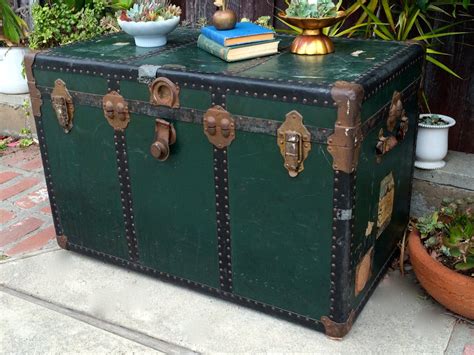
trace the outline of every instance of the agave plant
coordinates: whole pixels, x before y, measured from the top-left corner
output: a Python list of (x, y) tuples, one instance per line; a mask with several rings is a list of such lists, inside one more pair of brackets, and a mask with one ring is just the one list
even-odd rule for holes
[(443, 202), (443, 207), (439, 210), (430, 215), (418, 220), (416, 226), (420, 233), (425, 246), (432, 256), (447, 266), (459, 272), (469, 275), (474, 275), (474, 220), (473, 199), (466, 198), (454, 201), (446, 198)]
[(19, 44), (21, 40), (25, 38), (27, 34), (27, 26), (26, 22), (17, 15), (15, 13), (10, 6), (7, 0), (0, 0), (0, 42), (4, 42), (10, 45)]

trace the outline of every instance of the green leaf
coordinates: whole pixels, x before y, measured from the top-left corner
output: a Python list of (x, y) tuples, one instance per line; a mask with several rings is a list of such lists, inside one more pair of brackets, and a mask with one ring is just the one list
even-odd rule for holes
[(445, 33), (427, 34), (420, 36), (418, 36), (411, 39), (414, 40), (423, 40), (427, 39), (444, 37), (448, 36), (452, 36), (462, 34), (466, 34), (470, 32), (447, 32)]
[(462, 256), (462, 254), (460, 250), (458, 249), (460, 248), (455, 247), (454, 248), (450, 248), (450, 255), (454, 257), (458, 257)]
[(450, 74), (460, 79), (462, 79), (461, 77), (448, 67), (444, 64), (440, 62), (431, 56), (427, 54), (426, 59), (426, 60), (432, 63), (440, 68), (444, 70)]
[(455, 268), (456, 270), (465, 271), (472, 269), (474, 269), (474, 261), (468, 261), (466, 262), (462, 262), (455, 265)]
[(402, 40), (406, 40), (411, 31), (416, 20), (420, 12), (420, 10), (417, 10), (409, 20), (401, 38)]
[[(383, 8), (389, 24), (392, 29), (393, 32), (395, 32), (395, 25), (393, 19), (392, 12), (388, 0), (381, 0), (382, 6)], [(428, 0), (424, 0), (422, 1), (426, 1)]]
[(427, 53), (440, 55), (451, 56), (453, 55), (451, 54), (442, 52), (434, 50), (430, 48), (427, 48), (426, 51)]

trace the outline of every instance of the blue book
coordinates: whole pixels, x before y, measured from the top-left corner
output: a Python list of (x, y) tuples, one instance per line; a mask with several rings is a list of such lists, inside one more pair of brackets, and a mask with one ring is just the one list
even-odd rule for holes
[(239, 22), (234, 29), (228, 30), (218, 30), (213, 26), (209, 26), (202, 28), (201, 32), (204, 36), (221, 45), (222, 46), (227, 47), (258, 42), (273, 40), (275, 37), (274, 31), (250, 22)]

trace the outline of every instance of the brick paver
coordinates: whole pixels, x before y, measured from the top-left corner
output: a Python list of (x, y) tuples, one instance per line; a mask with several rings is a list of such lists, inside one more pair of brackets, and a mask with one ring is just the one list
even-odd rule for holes
[(15, 202), (16, 205), (22, 208), (27, 209), (31, 208), (46, 201), (48, 201), (48, 193), (46, 187), (44, 187), (23, 197)]
[(14, 217), (15, 219), (15, 213), (11, 211), (3, 209), (0, 209), (0, 224), (4, 224), (13, 219)]
[(2, 233), (0, 237), (0, 247), (5, 246), (15, 241), (17, 241), (26, 235), (36, 230), (43, 225), (43, 221), (34, 217), (29, 217), (21, 221), (14, 224), (4, 231)]
[(14, 178), (19, 175), (19, 174), (12, 171), (5, 171), (0, 173), (0, 184), (2, 184)]
[(5, 254), (9, 256), (13, 256), (18, 254), (22, 254), (26, 252), (33, 251), (40, 249), (46, 245), (49, 241), (55, 238), (55, 231), (53, 225), (41, 231), (36, 233), (24, 240), (18, 243), (11, 249), (7, 250)]
[(0, 201), (2, 201), (10, 198), (38, 184), (39, 183), (39, 179), (33, 177), (29, 177), (27, 178), (21, 179), (19, 182), (11, 186), (1, 189), (0, 190)]
[(57, 242), (53, 241), (55, 234), (42, 168), (41, 158), (38, 146), (33, 146), (26, 149), (20, 149), (8, 148), (0, 153), (0, 256), (4, 255), (13, 256), (34, 251), (40, 249), (55, 247)]

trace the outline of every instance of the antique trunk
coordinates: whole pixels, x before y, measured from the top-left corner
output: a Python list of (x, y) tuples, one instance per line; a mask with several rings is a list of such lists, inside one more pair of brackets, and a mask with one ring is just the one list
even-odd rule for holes
[(179, 28), (171, 35), (167, 47), (151, 49), (136, 48), (128, 35), (119, 34), (30, 55), (25, 62), (59, 246), (144, 272), (309, 326), (333, 337), (344, 337), (387, 267), (408, 222), (417, 120), (417, 94), (422, 76), (423, 48), (415, 43), (335, 39), (336, 54), (308, 57), (289, 54), (290, 37), (281, 37), (279, 55), (228, 64), (196, 48), (197, 31)]

